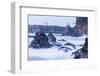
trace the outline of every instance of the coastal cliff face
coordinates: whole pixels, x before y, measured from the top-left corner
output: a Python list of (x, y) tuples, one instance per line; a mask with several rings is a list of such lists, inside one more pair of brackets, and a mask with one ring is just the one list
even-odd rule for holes
[(76, 27), (75, 25), (74, 30), (80, 33), (81, 34), (86, 34), (87, 36), (88, 32), (88, 17), (77, 17), (76, 20)]
[(72, 36), (76, 37), (81, 36), (85, 34), (86, 36), (88, 33), (88, 17), (76, 17), (76, 23), (75, 27), (71, 27), (69, 24), (66, 26), (62, 35), (66, 35), (64, 36), (68, 35), (66, 36)]

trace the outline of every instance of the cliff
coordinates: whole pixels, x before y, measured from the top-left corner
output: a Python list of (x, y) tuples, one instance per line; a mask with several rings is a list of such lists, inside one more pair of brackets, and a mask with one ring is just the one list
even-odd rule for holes
[(87, 36), (88, 32), (88, 17), (77, 17), (76, 20), (76, 27), (75, 25), (74, 30), (80, 33), (81, 34), (86, 34)]

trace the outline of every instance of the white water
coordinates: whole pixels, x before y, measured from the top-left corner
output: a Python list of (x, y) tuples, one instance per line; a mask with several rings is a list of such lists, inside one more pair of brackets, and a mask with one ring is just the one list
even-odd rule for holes
[[(83, 45), (84, 43), (84, 39), (85, 41), (86, 36), (76, 37), (67, 36), (63, 36), (55, 34), (54, 36), (56, 37), (57, 41), (57, 42), (62, 44), (62, 46), (65, 46), (70, 48), (73, 50), (68, 50), (68, 52), (66, 52), (65, 53), (64, 48), (60, 49), (58, 48), (60, 47), (54, 46), (50, 48), (46, 48), (42, 49), (44, 48), (41, 49), (29, 48), (28, 53), (29, 51), (29, 56), (28, 54), (29, 58), (28, 56), (29, 60), (33, 61), (31, 60), (50, 60), (65, 59), (73, 59), (74, 55), (73, 57), (72, 52), (73, 52), (83, 47), (78, 45)], [(67, 43), (68, 42), (74, 44), (75, 44), (76, 48), (76, 49), (71, 46), (65, 45), (63, 45)], [(33, 39), (34, 38), (29, 38), (29, 45)], [(62, 39), (63, 39), (66, 41), (58, 41)], [(28, 34), (31, 35), (35, 35), (33, 34)]]

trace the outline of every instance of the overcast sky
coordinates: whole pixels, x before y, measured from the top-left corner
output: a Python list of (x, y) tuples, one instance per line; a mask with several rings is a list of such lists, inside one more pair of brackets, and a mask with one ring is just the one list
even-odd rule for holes
[(34, 24), (39, 25), (49, 25), (47, 26), (52, 25), (65, 26), (68, 24), (72, 27), (74, 27), (76, 22), (76, 17), (72, 17), (66, 16), (67, 17), (57, 16), (38, 16), (30, 15), (29, 18), (29, 24), (32, 25), (36, 25)]

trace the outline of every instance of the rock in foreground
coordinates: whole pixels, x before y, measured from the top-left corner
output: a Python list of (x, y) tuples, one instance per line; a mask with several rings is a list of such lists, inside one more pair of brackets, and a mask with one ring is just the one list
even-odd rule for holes
[(48, 38), (45, 34), (44, 32), (36, 32), (36, 33), (33, 40), (31, 42), (30, 47), (37, 48), (50, 48), (52, 45), (48, 42)]

